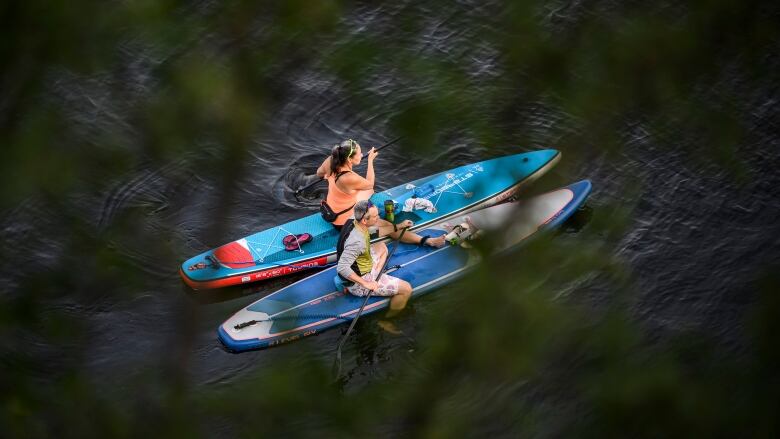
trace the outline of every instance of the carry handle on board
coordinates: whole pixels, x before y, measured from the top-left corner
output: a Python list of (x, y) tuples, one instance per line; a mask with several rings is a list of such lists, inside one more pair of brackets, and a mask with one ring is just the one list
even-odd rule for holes
[[(321, 178), (295, 191), (295, 196), (299, 196), (301, 192), (312, 187), (324, 179), (322, 178)], [(395, 143), (399, 140), (403, 138), (403, 136), (400, 136), (383, 145), (376, 149), (376, 153), (383, 149)]]

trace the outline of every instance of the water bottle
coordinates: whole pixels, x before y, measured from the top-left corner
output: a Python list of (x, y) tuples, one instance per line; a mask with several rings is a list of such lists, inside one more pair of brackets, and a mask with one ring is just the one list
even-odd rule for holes
[(385, 214), (385, 219), (390, 222), (393, 223), (395, 219), (394, 216), (395, 204), (393, 200), (385, 200), (384, 204)]

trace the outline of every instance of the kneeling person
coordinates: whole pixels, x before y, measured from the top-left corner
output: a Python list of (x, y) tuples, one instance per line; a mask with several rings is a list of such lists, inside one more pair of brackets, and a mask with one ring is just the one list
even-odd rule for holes
[(412, 288), (409, 283), (401, 279), (385, 274), (378, 277), (388, 255), (387, 246), (382, 242), (370, 244), (370, 236), (369, 227), (375, 226), (379, 219), (378, 209), (369, 200), (361, 200), (354, 205), (354, 219), (347, 222), (342, 229), (337, 248), (338, 254), (337, 272), (339, 276), (352, 283), (347, 289), (351, 294), (358, 296), (364, 296), (368, 294), (391, 297), (389, 309), (386, 317), (391, 317), (399, 313), (405, 306), (412, 292)]

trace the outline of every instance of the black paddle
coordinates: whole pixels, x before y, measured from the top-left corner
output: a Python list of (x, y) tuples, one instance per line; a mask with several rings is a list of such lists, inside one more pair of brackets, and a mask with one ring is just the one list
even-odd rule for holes
[[(341, 369), (341, 351), (342, 347), (349, 336), (362, 313), (369, 299), (373, 293), (370, 289), (357, 313), (357, 314), (351, 323), (346, 333), (339, 344), (337, 350), (337, 361), (338, 369), (336, 375), (337, 379), (340, 375)], [(408, 227), (406, 227), (401, 229), (401, 233), (398, 238), (395, 245), (392, 250), (388, 255), (376, 279), (377, 283), (386, 269), (387, 264), (400, 244), (402, 238)]]
[[(295, 191), (294, 195), (297, 197), (303, 191), (312, 187), (324, 179), (321, 178)], [(376, 147), (376, 152), (378, 152), (387, 147), (395, 143), (399, 140), (404, 136), (399, 136), (393, 140), (377, 148)]]

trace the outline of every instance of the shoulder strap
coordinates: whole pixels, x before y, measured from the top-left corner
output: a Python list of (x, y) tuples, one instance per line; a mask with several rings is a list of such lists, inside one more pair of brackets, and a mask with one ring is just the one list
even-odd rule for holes
[(354, 204), (339, 212), (337, 212), (335, 213), (336, 217), (337, 217), (343, 214), (351, 209), (356, 205)]
[(348, 171), (342, 171), (336, 174), (336, 178), (335, 178), (334, 182), (337, 182), (339, 178), (343, 175), (347, 173), (354, 172), (350, 170), (346, 170)]

